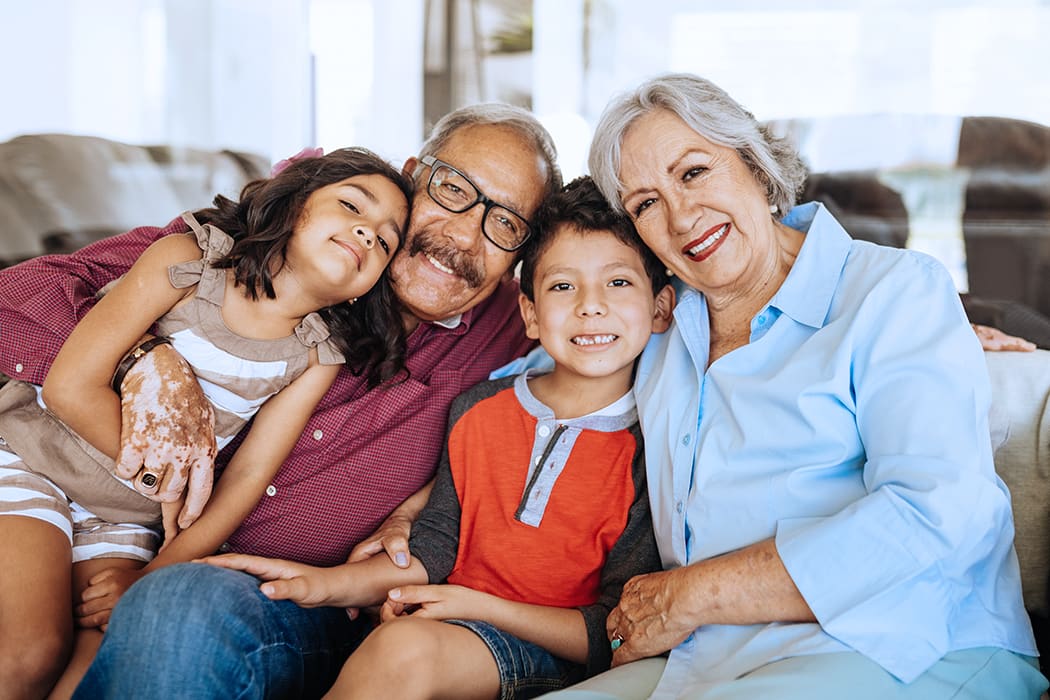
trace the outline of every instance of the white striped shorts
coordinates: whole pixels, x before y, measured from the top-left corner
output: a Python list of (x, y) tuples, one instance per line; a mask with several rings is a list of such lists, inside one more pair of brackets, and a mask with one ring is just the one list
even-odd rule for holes
[(155, 555), (161, 539), (159, 533), (140, 525), (111, 523), (101, 519), (68, 498), (60, 488), (47, 478), (28, 470), (20, 458), (12, 452), (0, 448), (0, 515), (18, 515), (48, 522), (63, 531), (71, 543), (73, 562), (104, 558), (121, 558), (149, 562)]

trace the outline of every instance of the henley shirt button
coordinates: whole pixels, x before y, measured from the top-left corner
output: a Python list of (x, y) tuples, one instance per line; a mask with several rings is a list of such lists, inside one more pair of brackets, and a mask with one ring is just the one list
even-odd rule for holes
[(23, 371), (24, 367), (22, 363), (17, 363), (15, 366), (15, 370), (17, 373), (21, 373)]
[(541, 437), (545, 437), (549, 435), (551, 431), (549, 427), (545, 425), (541, 425), (538, 429), (538, 433)]
[(265, 492), (267, 496), (274, 496), (277, 492), (276, 488), (273, 484), (266, 486)]
[(228, 542), (227, 543), (223, 543), (218, 549), (219, 552), (225, 553), (230, 552), (231, 548)]
[(320, 429), (315, 429), (317, 430), (313, 431), (312, 436), (315, 440), (320, 441), (323, 437), (323, 431)]

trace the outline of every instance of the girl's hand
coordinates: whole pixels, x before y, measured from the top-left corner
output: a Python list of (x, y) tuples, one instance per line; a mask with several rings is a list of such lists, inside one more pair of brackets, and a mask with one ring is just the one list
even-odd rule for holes
[(463, 586), (446, 585), (405, 585), (391, 590), (380, 611), (381, 622), (386, 622), (404, 614), (438, 620), (451, 619), (484, 619), (483, 606), (489, 595)]
[(265, 581), (260, 586), (260, 591), (269, 598), (275, 600), (290, 600), (304, 607), (315, 607), (326, 606), (347, 607), (340, 604), (336, 595), (338, 588), (338, 568), (328, 568), (316, 567), (292, 561), (240, 554), (224, 554), (196, 560), (202, 563), (247, 572)]
[(123, 594), (129, 587), (146, 574), (143, 569), (107, 568), (93, 576), (81, 596), (82, 604), (76, 606), (74, 613), (77, 625), (84, 628), (99, 628), (104, 632), (113, 609)]
[(185, 496), (185, 502), (178, 519), (178, 526), (185, 530), (199, 516), (211, 493), (216, 450), (213, 410), (185, 360), (169, 345), (160, 345), (150, 351), (131, 367), (121, 385), (121, 442), (116, 464), (117, 475), (133, 480), (137, 490), (158, 502), (174, 502)]

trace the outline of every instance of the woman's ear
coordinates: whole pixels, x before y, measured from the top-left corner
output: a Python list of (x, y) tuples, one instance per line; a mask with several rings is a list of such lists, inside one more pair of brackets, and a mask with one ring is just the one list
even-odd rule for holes
[(525, 325), (527, 338), (539, 340), (539, 328), (536, 316), (534, 302), (528, 299), (524, 293), (519, 293), (519, 308)]
[(662, 288), (655, 298), (655, 308), (652, 327), (652, 333), (663, 333), (669, 328), (673, 315), (673, 311), (676, 299), (674, 288), (669, 284)]

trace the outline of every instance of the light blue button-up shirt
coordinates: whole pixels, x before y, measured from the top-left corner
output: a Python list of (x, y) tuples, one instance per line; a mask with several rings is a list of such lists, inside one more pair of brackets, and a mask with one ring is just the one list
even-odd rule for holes
[(750, 342), (708, 365), (708, 312), (703, 294), (682, 286), (670, 331), (653, 337), (640, 359), (635, 389), (645, 442), (650, 495), (656, 533), (665, 569), (690, 564), (770, 538), (820, 624), (714, 625), (701, 627), (672, 653), (655, 697), (676, 697), (682, 690), (728, 679), (785, 656), (855, 650), (872, 659), (903, 681), (913, 680), (947, 652), (968, 647), (997, 646), (1034, 656), (1036, 649), (1022, 601), (1009, 494), (994, 471), (988, 425), (990, 390), (983, 353), (966, 319), (950, 277), (940, 264), (924, 254), (853, 241), (823, 206), (811, 203), (794, 208), (783, 222), (808, 234), (792, 269), (770, 303), (752, 319)]

